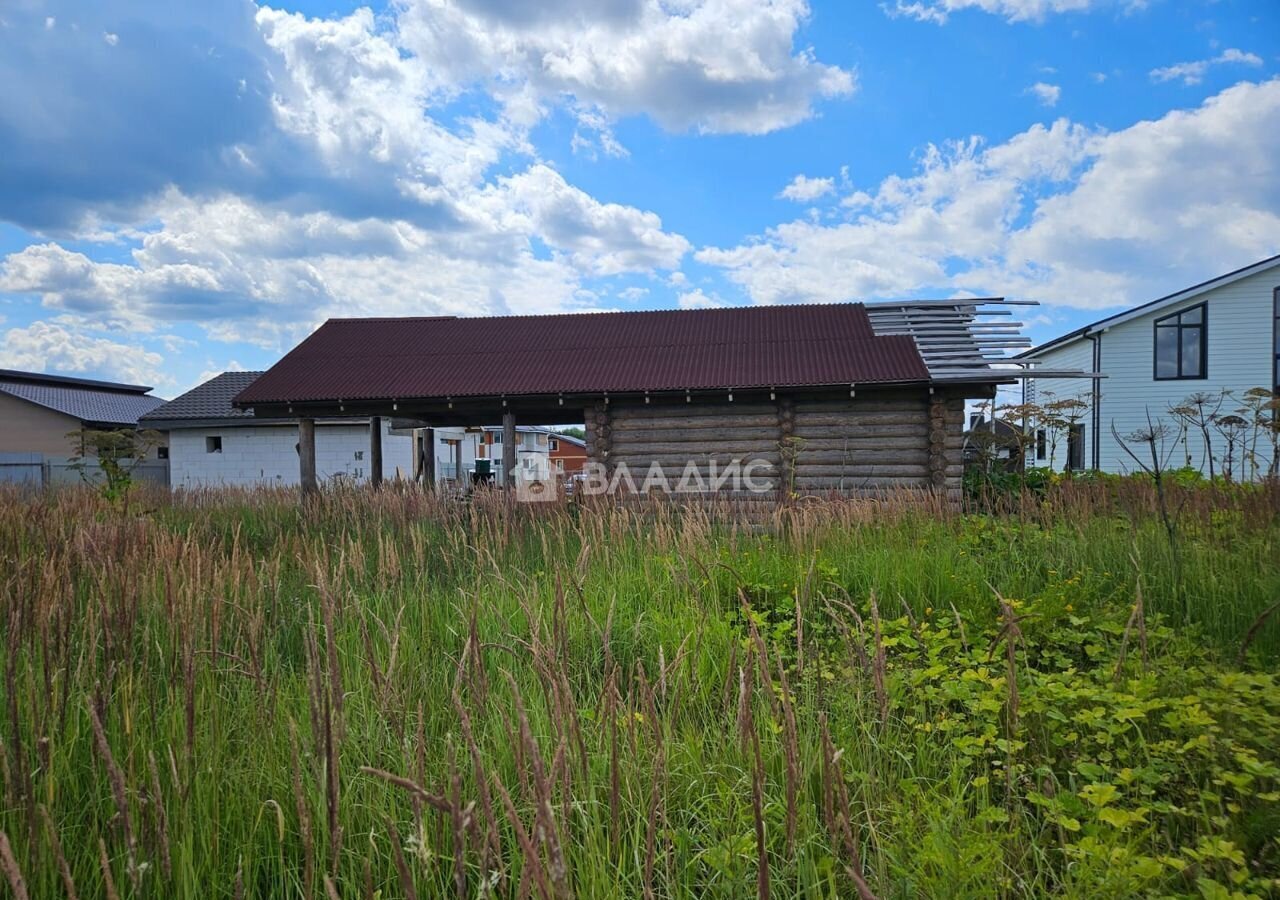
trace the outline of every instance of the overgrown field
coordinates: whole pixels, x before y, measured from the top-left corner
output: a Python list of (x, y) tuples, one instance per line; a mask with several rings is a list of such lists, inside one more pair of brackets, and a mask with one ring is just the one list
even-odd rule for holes
[(0, 496), (0, 601), (4, 612), (0, 843), (3, 891), (34, 897), (398, 896), (769, 897), (1277, 896), (1280, 892), (1280, 618), (1265, 613), (1280, 597), (1280, 496), (1275, 489), (1205, 488), (1172, 497), (1177, 528), (1166, 531), (1146, 485), (1063, 487), (1002, 517), (961, 515), (907, 502), (806, 504), (749, 528), (676, 508), (507, 507), (499, 499), (450, 504), (399, 490), (328, 495), (304, 510), (289, 493), (149, 498), (126, 514), (89, 492)]

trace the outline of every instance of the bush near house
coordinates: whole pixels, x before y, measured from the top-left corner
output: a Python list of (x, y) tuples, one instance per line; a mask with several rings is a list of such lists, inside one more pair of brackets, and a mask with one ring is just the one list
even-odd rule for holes
[(414, 491), (334, 492), (302, 508), (292, 494), (264, 492), (145, 497), (146, 514), (131, 516), (92, 491), (0, 496), (5, 628), (0, 870), (17, 896), (457, 896), (1266, 897), (1280, 891), (1280, 623), (1267, 614), (1280, 595), (1280, 496), (1273, 487), (1198, 491), (1179, 507), (1178, 566), (1151, 488), (1134, 479), (1121, 486), (1063, 482), (1000, 516), (951, 513), (912, 501), (803, 503), (778, 513), (766, 530), (721, 524), (705, 511), (658, 506), (451, 504)]

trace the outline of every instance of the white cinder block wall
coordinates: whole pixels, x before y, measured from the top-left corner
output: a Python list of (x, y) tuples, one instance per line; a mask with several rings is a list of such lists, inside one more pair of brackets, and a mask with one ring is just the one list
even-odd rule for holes
[[(1101, 420), (1097, 435), (1086, 432), (1086, 464), (1091, 462), (1094, 439), (1099, 440), (1100, 469), (1109, 472), (1131, 472), (1138, 468), (1111, 435), (1111, 424), (1122, 437), (1146, 426), (1148, 410), (1153, 421), (1162, 420), (1172, 428), (1177, 424), (1168, 410), (1196, 392), (1217, 393), (1225, 388), (1233, 391), (1237, 402), (1250, 387), (1272, 388), (1274, 359), (1273, 296), (1280, 283), (1280, 270), (1270, 269), (1214, 289), (1180, 303), (1161, 308), (1112, 327), (1101, 334), (1101, 370), (1107, 377), (1101, 380)], [(1154, 375), (1154, 321), (1205, 302), (1207, 314), (1207, 378), (1192, 380), (1155, 380)], [(1040, 358), (1046, 368), (1091, 368), (1092, 349), (1088, 340), (1081, 340), (1047, 351)], [(1192, 466), (1208, 471), (1202, 437), (1191, 433), (1184, 442), (1170, 440), (1170, 466), (1184, 466), (1189, 454)], [(1066, 397), (1091, 390), (1091, 382), (1041, 379), (1035, 387), (1040, 400), (1047, 389)], [(1226, 442), (1214, 435), (1214, 451), (1219, 471)], [(1065, 449), (1060, 446), (1056, 468), (1065, 466)], [(1229, 404), (1222, 412), (1233, 412), (1235, 405)], [(1241, 472), (1237, 450), (1236, 473)]]
[[(234, 486), (295, 486), (300, 481), (296, 425), (237, 426), (222, 428), (173, 429), (170, 433), (170, 484), (175, 488)], [(316, 458), (317, 476), (322, 483), (339, 475), (361, 482), (369, 478), (369, 432), (366, 424), (318, 424), (316, 428)], [(411, 436), (383, 433), (383, 477), (389, 481), (397, 476), (411, 479), (413, 472), (413, 440)], [(209, 452), (207, 438), (221, 436), (222, 452)], [(389, 431), (389, 420), (384, 419), (384, 427)]]

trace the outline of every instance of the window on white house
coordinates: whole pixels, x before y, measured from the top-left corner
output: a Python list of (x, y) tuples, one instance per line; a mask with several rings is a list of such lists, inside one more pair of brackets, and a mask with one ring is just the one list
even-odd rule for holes
[(1200, 304), (1155, 321), (1154, 352), (1154, 376), (1156, 380), (1201, 379), (1207, 377), (1207, 305)]
[(496, 443), (500, 444), (503, 440), (503, 436), (501, 432), (496, 432), (492, 434), (492, 443)]
[(214, 436), (206, 436), (205, 443), (207, 453), (222, 453), (222, 436)]
[(157, 446), (157, 458), (161, 460), (165, 460), (169, 459), (169, 448), (166, 446)]
[(1045, 429), (1038, 429), (1036, 432), (1036, 456), (1037, 460), (1045, 460), (1047, 457), (1047, 434)]

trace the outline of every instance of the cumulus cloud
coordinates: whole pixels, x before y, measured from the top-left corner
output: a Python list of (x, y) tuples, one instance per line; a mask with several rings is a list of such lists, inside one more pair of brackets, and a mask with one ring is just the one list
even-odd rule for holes
[(812, 116), (815, 101), (851, 94), (856, 84), (854, 72), (819, 62), (811, 50), (794, 46), (797, 34), (811, 14), (806, 0), (686, 0), (677, 4), (656, 0), (563, 0), (534, 4), (504, 0), (405, 0), (398, 21), (400, 40), (421, 59), (429, 60), (434, 81), (442, 86), (476, 83), (529, 85), (545, 99), (567, 94), (612, 116), (645, 114), (669, 130), (761, 134), (792, 125)]
[[(1072, 12), (1085, 12), (1104, 7), (1119, 5), (1113, 0), (896, 0), (895, 5), (887, 8), (892, 15), (904, 16), (944, 25), (952, 13), (972, 9), (1002, 17), (1011, 22), (1028, 21), (1041, 22), (1050, 15)], [(1145, 6), (1145, 0), (1132, 0), (1124, 6), (1131, 9)]]
[(696, 289), (682, 293), (677, 298), (678, 307), (682, 309), (697, 309), (718, 308), (726, 305), (722, 299), (714, 295), (707, 295), (700, 287)]
[(1208, 59), (1181, 63), (1151, 70), (1150, 77), (1153, 82), (1160, 83), (1177, 80), (1181, 80), (1184, 85), (1191, 86), (1201, 82), (1211, 67), (1226, 64), (1237, 64), (1258, 67), (1263, 64), (1263, 60), (1254, 53), (1242, 51), (1236, 48), (1228, 48), (1216, 56)]
[(654, 213), (616, 204), (600, 202), (581, 190), (568, 184), (560, 174), (544, 165), (536, 165), (521, 174), (502, 180), (487, 196), (498, 201), (494, 213), (508, 229), (518, 229), (539, 237), (549, 245), (570, 254), (576, 266), (598, 275), (613, 275), (629, 272), (676, 268), (691, 246), (683, 236), (663, 232), (661, 219)]
[(91, 337), (60, 324), (48, 322), (35, 322), (28, 326), (8, 329), (0, 340), (0, 367), (65, 374), (86, 374), (120, 381), (160, 386), (171, 383), (162, 369), (163, 357), (137, 344), (126, 344), (99, 337)]
[(1027, 92), (1035, 97), (1041, 105), (1050, 108), (1056, 106), (1061, 96), (1061, 86), (1043, 82), (1038, 82), (1028, 88)]
[[(460, 89), (401, 43), (394, 20), (380, 21), (364, 8), (348, 16), (324, 20), (262, 8), (248, 22), (259, 44), (261, 69), (237, 80), (233, 91), (259, 110), (254, 131), (208, 140), (225, 169), (198, 179), (155, 158), (157, 177), (119, 186), (119, 198), (63, 195), (49, 215), (72, 224), (81, 240), (113, 240), (135, 245), (126, 259), (103, 263), (58, 242), (35, 243), (0, 261), (0, 291), (38, 295), (45, 307), (101, 328), (151, 333), (171, 322), (196, 322), (211, 336), (280, 350), (329, 315), (456, 314), (562, 311), (589, 301), (583, 280), (673, 269), (690, 249), (686, 238), (666, 231), (656, 213), (591, 197), (534, 156), (527, 133), (544, 113), (530, 87), (507, 85), (497, 103), (445, 120), (434, 111)], [(135, 45), (125, 24), (111, 25), (123, 35), (116, 51)], [(41, 204), (62, 188), (26, 189)], [(114, 156), (93, 181), (112, 181)], [(519, 10), (493, 3), (490, 13), (516, 16)], [(545, 9), (521, 27), (544, 27)], [(595, 4), (585, 4), (582, 14), (602, 15)], [(0, 137), (8, 122), (0, 99)], [(11, 169), (0, 166), (0, 192)], [(177, 138), (161, 133), (160, 145)]]
[(799, 173), (777, 196), (781, 199), (786, 199), (798, 202), (812, 202), (835, 191), (834, 178), (811, 178)]
[(1105, 308), (1149, 298), (1280, 251), (1280, 162), (1270, 150), (1270, 137), (1280, 125), (1280, 79), (1258, 84), (1241, 83), (1199, 106), (1109, 134), (1060, 119), (1049, 127), (1037, 125), (1002, 144), (987, 146), (975, 139), (928, 149), (917, 173), (885, 179), (848, 221), (832, 225), (799, 220), (778, 225), (757, 238), (729, 248), (703, 248), (694, 255), (698, 261), (721, 268), (757, 302), (830, 301), (956, 291), (1004, 294), (1082, 308)]

